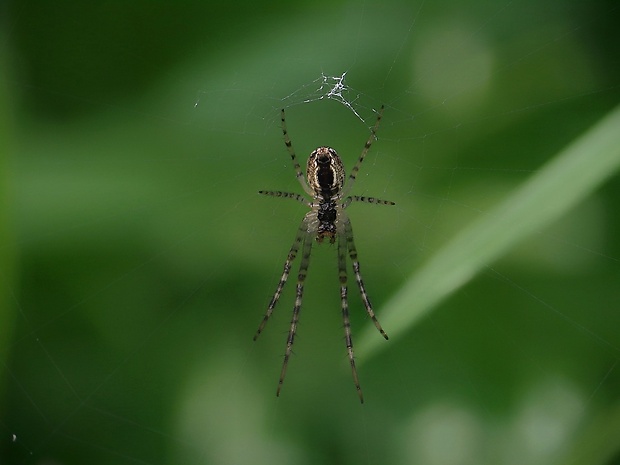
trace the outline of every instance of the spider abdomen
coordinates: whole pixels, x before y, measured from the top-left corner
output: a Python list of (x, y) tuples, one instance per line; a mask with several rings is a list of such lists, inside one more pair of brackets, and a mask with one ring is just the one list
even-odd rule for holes
[(307, 174), (308, 184), (317, 197), (319, 196), (325, 199), (330, 199), (338, 195), (344, 184), (345, 178), (345, 173), (343, 163), (335, 150), (330, 147), (319, 147), (310, 154), (307, 165)]

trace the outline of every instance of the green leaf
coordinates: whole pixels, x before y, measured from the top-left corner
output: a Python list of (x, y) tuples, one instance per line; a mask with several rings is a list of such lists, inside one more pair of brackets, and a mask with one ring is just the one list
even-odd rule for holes
[[(549, 225), (583, 200), (617, 170), (620, 164), (620, 107), (616, 107), (613, 111), (551, 160), (527, 180), (506, 199), (459, 233), (433, 256), (414, 274), (410, 277), (380, 312), (380, 321), (388, 333), (391, 341), (403, 336), (409, 330), (426, 314), (443, 300), (470, 280), (480, 271), (508, 252), (521, 241)], [(368, 325), (360, 336), (355, 352), (365, 361), (390, 345), (377, 335), (373, 325)]]

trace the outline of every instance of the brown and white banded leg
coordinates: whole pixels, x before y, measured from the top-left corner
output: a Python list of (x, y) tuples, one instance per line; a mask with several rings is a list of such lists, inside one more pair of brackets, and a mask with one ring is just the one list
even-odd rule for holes
[(282, 131), (284, 136), (285, 144), (289, 153), (291, 157), (296, 174), (297, 179), (306, 193), (312, 196), (314, 195), (313, 191), (308, 185), (305, 178), (291, 142), (288, 132), (285, 119), (285, 111), (283, 108), (281, 111), (281, 119)]
[(301, 244), (307, 235), (307, 220), (304, 218), (301, 223), (284, 265), (284, 269), (276, 290), (269, 304), (266, 312), (253, 339), (256, 340), (263, 330), (273, 311), (280, 297), (281, 293), (290, 273), (291, 265), (294, 260), (295, 259)]
[[(355, 195), (353, 196), (348, 196), (342, 204), (342, 208), (346, 208), (353, 202), (360, 202), (372, 204), (383, 205), (395, 205), (395, 202), (387, 200), (382, 200), (374, 197), (360, 196)], [(258, 193), (264, 193), (266, 192), (260, 191)]]
[(349, 314), (348, 306), (347, 287), (347, 276), (346, 265), (347, 243), (344, 234), (338, 234), (338, 262), (340, 286), (341, 303), (343, 322), (345, 334), (345, 342), (352, 372), (353, 380), (361, 403), (364, 402), (361, 388), (355, 364), (353, 347)]
[(360, 271), (360, 265), (358, 260), (356, 248), (354, 243), (352, 227), (349, 218), (341, 211), (341, 217), (344, 224), (345, 235), (350, 258), (351, 258), (353, 268), (362, 299), (364, 305), (368, 314), (372, 320), (377, 329), (386, 340), (389, 339), (376, 317), (362, 279)]
[(377, 121), (371, 130), (371, 134), (365, 144), (361, 154), (353, 168), (347, 180), (346, 185), (342, 191), (341, 196), (342, 197), (346, 196), (353, 186), (362, 163), (364, 160), (373, 142), (376, 138), (376, 133), (380, 124), (384, 110), (384, 106), (382, 105), (378, 113)]
[(281, 198), (287, 198), (295, 200), (304, 204), (308, 206), (308, 207), (312, 207), (312, 203), (307, 200), (306, 198), (299, 194), (295, 193), (280, 191), (267, 191), (261, 190), (257, 193), (264, 195)]
[[(299, 319), (299, 313), (301, 308), (303, 295), (304, 285), (307, 273), (313, 240), (312, 236), (306, 233), (303, 237), (303, 242), (301, 260), (296, 289), (296, 296), (290, 328), (287, 338), (287, 344), (277, 390), (276, 395), (279, 396), (286, 373), (288, 362), (290, 357)], [(305, 228), (306, 219), (305, 218), (302, 224)]]

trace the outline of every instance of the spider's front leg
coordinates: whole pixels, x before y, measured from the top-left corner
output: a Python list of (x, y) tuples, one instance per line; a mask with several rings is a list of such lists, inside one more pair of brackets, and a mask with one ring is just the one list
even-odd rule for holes
[(387, 340), (388, 336), (383, 329), (375, 315), (361, 276), (360, 267), (357, 255), (357, 251), (354, 242), (352, 226), (348, 217), (343, 215), (343, 220), (347, 246), (355, 275), (356, 281), (358, 285), (362, 300), (368, 314), (372, 320), (375, 326), (382, 336)]
[(347, 249), (346, 238), (344, 234), (338, 233), (338, 262), (340, 286), (341, 303), (343, 322), (345, 333), (345, 341), (355, 386), (362, 404), (364, 402), (361, 388), (355, 364), (349, 314), (348, 308), (346, 258)]
[[(312, 235), (306, 232), (303, 238), (303, 243), (301, 261), (298, 275), (298, 279), (296, 289), (296, 296), (290, 328), (287, 338), (287, 344), (277, 390), (276, 395), (279, 396), (286, 373), (288, 363), (292, 349), (299, 319), (299, 313), (301, 308), (303, 295), (304, 285), (307, 274), (313, 239)], [(302, 225), (307, 224), (308, 218), (307, 216), (302, 223)]]
[(299, 227), (294, 241), (291, 247), (284, 265), (284, 270), (274, 294), (269, 304), (266, 312), (253, 339), (256, 340), (263, 330), (273, 311), (278, 301), (289, 276), (292, 263), (296, 257), (301, 243), (304, 241), (307, 234), (308, 222), (304, 217)]

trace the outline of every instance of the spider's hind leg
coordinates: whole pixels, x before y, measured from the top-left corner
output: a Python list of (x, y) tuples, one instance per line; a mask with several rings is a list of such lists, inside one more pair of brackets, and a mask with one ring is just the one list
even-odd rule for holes
[(288, 151), (291, 158), (296, 175), (296, 177), (304, 190), (308, 194), (312, 196), (314, 194), (307, 183), (298, 160), (296, 154), (289, 136), (286, 124), (285, 115), (285, 111), (283, 108), (281, 111), (281, 125), (286, 147)]

